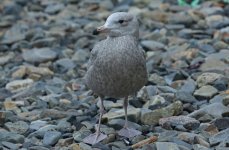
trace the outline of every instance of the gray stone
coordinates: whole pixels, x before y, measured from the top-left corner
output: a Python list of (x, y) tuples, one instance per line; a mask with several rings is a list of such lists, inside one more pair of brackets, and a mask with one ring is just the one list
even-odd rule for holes
[(228, 128), (224, 130), (223, 130), (220, 132), (214, 135), (209, 138), (209, 141), (211, 145), (219, 143), (229, 139), (229, 128)]
[(48, 131), (44, 134), (43, 143), (45, 146), (51, 146), (55, 144), (60, 138), (61, 136), (61, 132), (55, 131)]
[(59, 12), (63, 9), (64, 9), (64, 4), (58, 3), (56, 4), (51, 4), (46, 7), (45, 12), (49, 14), (55, 14)]
[(194, 144), (193, 147), (194, 150), (209, 150), (209, 148), (201, 145), (199, 144)]
[(175, 97), (176, 95), (176, 99), (183, 102), (188, 103), (193, 103), (197, 101), (195, 97), (193, 97), (191, 93), (183, 91), (177, 91)]
[(174, 116), (172, 115), (177, 115), (181, 113), (183, 108), (182, 105), (183, 104), (179, 101), (177, 101), (164, 108), (158, 109), (152, 111), (148, 109), (142, 109), (141, 114), (141, 121), (144, 125), (145, 124), (149, 125), (156, 124), (158, 123), (160, 118)]
[(180, 150), (177, 144), (170, 142), (157, 142), (155, 143), (156, 145), (157, 150)]
[(164, 105), (166, 101), (165, 100), (162, 96), (158, 95), (157, 95), (150, 97), (150, 100), (145, 103), (143, 107), (146, 108), (152, 108), (154, 106), (159, 105), (160, 106), (161, 105), (162, 107), (163, 103)]
[(47, 121), (37, 120), (36, 121), (32, 121), (29, 128), (33, 130), (38, 130), (46, 125), (47, 125), (48, 122)]
[(91, 131), (87, 129), (84, 129), (77, 131), (74, 133), (73, 132), (73, 137), (76, 142), (82, 142), (84, 138), (90, 135), (91, 133)]
[(148, 79), (148, 81), (152, 82), (152, 83), (157, 85), (164, 86), (166, 85), (166, 83), (163, 77), (158, 75), (159, 74), (153, 73), (155, 74), (151, 74)]
[(226, 64), (222, 61), (215, 58), (211, 58), (207, 57), (205, 60), (205, 62), (200, 66), (200, 70), (203, 71), (211, 71), (215, 70), (219, 71), (223, 71), (228, 69), (228, 65)]
[(29, 126), (26, 122), (22, 121), (18, 121), (13, 123), (11, 122), (9, 122), (5, 123), (5, 126), (9, 131), (14, 132), (20, 134), (25, 134), (26, 132), (29, 128)]
[(14, 58), (14, 53), (11, 52), (5, 55), (1, 56), (0, 57), (0, 65), (4, 65), (8, 63), (8, 62)]
[[(125, 120), (123, 119), (113, 119), (109, 121), (108, 124), (109, 126), (117, 130), (119, 130), (123, 128), (125, 123)], [(128, 121), (128, 125), (131, 129), (132, 128), (139, 130), (141, 129), (141, 126), (133, 122)]]
[(191, 94), (195, 91), (196, 87), (196, 84), (194, 80), (190, 79), (186, 80), (184, 84), (180, 89), (179, 91), (186, 92)]
[[(103, 118), (107, 118), (108, 120), (108, 121), (113, 119), (124, 118), (125, 115), (124, 110), (125, 109), (120, 109), (112, 108), (109, 112), (103, 115)], [(140, 109), (138, 108), (129, 107), (127, 110), (128, 112), (128, 116), (129, 120), (134, 122), (138, 122), (140, 118)]]
[(28, 26), (24, 24), (16, 24), (12, 27), (10, 28), (12, 29), (7, 30), (7, 32), (5, 33), (1, 42), (3, 44), (12, 44), (18, 41), (23, 40), (25, 39), (25, 35), (28, 28)]
[(229, 128), (229, 117), (222, 117), (224, 118), (219, 118), (215, 119), (212, 123), (219, 129), (217, 130), (223, 130)]
[(142, 47), (147, 49), (148, 50), (153, 51), (157, 50), (161, 50), (165, 49), (165, 45), (162, 43), (150, 40), (144, 40), (146, 41), (141, 41), (141, 43)]
[(68, 122), (64, 120), (63, 120), (59, 121), (59, 123), (57, 125), (57, 129), (62, 132), (71, 132), (72, 130), (71, 123)]
[(181, 125), (186, 129), (190, 130), (194, 130), (198, 128), (200, 124), (201, 123), (197, 120), (193, 118), (185, 116), (170, 116), (172, 117), (162, 118), (159, 120), (159, 124), (163, 127), (167, 129), (173, 129), (173, 127), (179, 126)]
[(15, 143), (23, 143), (25, 139), (26, 138), (22, 135), (16, 133), (5, 131), (0, 131), (0, 141), (3, 141)]
[(87, 51), (80, 49), (79, 50), (78, 49), (72, 57), (72, 60), (78, 62), (85, 62), (89, 57), (89, 53)]
[(200, 109), (193, 112), (188, 115), (190, 117), (196, 118), (205, 115), (203, 114), (208, 114), (216, 118), (221, 118), (223, 114), (229, 113), (229, 108), (225, 106), (221, 103), (213, 103), (211, 104), (210, 104), (204, 107), (200, 108)]
[(196, 142), (194, 141), (196, 137), (203, 139), (204, 139), (204, 137), (198, 134), (186, 132), (181, 132), (178, 136), (179, 139), (186, 142), (190, 144), (194, 144)]
[(218, 90), (212, 86), (208, 85), (204, 85), (206, 86), (203, 86), (195, 91), (194, 94), (194, 96), (200, 99), (207, 99), (211, 98), (216, 94), (218, 93)]
[(2, 144), (2, 145), (12, 150), (18, 150), (19, 149), (19, 145), (13, 144), (15, 143), (7, 142), (4, 141), (0, 143)]
[(22, 55), (24, 60), (31, 63), (37, 63), (35, 62), (40, 63), (50, 61), (56, 58), (57, 57), (57, 53), (49, 48), (34, 48), (30, 50), (24, 51)]
[(205, 85), (212, 85), (216, 80), (220, 80), (220, 79), (224, 78), (224, 76), (220, 74), (208, 72), (206, 73), (204, 73), (199, 76), (198, 75), (197, 82), (198, 86), (201, 87)]
[(58, 59), (54, 64), (56, 68), (62, 72), (64, 72), (74, 68), (76, 65), (72, 60), (67, 58), (62, 58), (64, 59)]

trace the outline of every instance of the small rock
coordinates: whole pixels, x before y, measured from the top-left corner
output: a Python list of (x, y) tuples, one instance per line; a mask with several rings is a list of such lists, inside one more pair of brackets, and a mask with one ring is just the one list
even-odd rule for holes
[(64, 5), (60, 3), (58, 4), (59, 3), (55, 4), (51, 4), (46, 7), (45, 12), (52, 15), (57, 13), (61, 11), (63, 8), (64, 10)]
[(166, 83), (163, 77), (159, 76), (158, 74), (154, 73), (155, 74), (151, 74), (148, 79), (148, 81), (149, 81), (154, 84), (156, 85), (165, 86), (166, 84)]
[(30, 50), (24, 51), (22, 55), (24, 60), (31, 63), (37, 63), (35, 62), (40, 63), (45, 62), (55, 59), (57, 57), (57, 53), (52, 50), (49, 48), (35, 48)]
[(216, 93), (217, 95), (218, 90), (212, 86), (208, 85), (204, 85), (206, 86), (203, 86), (194, 92), (194, 96), (200, 99), (208, 99), (212, 98)]
[(200, 124), (201, 123), (197, 120), (193, 118), (184, 116), (173, 116), (166, 118), (162, 118), (159, 120), (159, 124), (163, 127), (167, 129), (174, 129), (172, 128), (180, 125), (181, 125), (185, 128), (189, 130), (194, 130), (198, 128)]
[(0, 56), (0, 65), (2, 65), (2, 66), (6, 64), (12, 59), (14, 58), (14, 53), (11, 52), (6, 55)]
[(84, 50), (80, 50), (82, 49), (79, 50), (78, 49), (72, 57), (72, 60), (78, 62), (84, 62), (88, 59), (89, 55), (89, 53)]
[(170, 142), (157, 142), (155, 143), (156, 145), (157, 150), (180, 150), (177, 144)]
[[(123, 119), (113, 119), (109, 121), (108, 124), (109, 126), (117, 130), (119, 130), (123, 128), (125, 123), (125, 120)], [(132, 128), (139, 130), (141, 129), (141, 126), (133, 122), (128, 121), (128, 125), (131, 129)]]
[(19, 134), (23, 134), (22, 135), (26, 133), (26, 132), (29, 128), (29, 126), (26, 122), (22, 121), (18, 121), (14, 123), (10, 122), (5, 123), (5, 126), (9, 131), (14, 132)]
[(225, 106), (221, 103), (214, 103), (210, 104), (193, 112), (188, 115), (190, 117), (196, 118), (205, 115), (203, 114), (208, 114), (214, 117), (215, 118), (221, 118), (223, 114), (229, 113), (229, 111), (228, 107)]
[(61, 133), (56, 131), (48, 131), (44, 134), (43, 143), (45, 146), (51, 146), (55, 144), (60, 138), (61, 137)]
[(182, 103), (179, 101), (177, 101), (164, 108), (158, 109), (152, 111), (147, 109), (142, 109), (141, 116), (141, 121), (144, 125), (145, 124), (149, 125), (156, 124), (158, 123), (160, 118), (173, 116), (174, 115), (178, 115), (182, 112), (183, 106), (182, 108)]
[(154, 95), (156, 96), (150, 97), (150, 100), (145, 103), (143, 107), (145, 108), (149, 108), (149, 109), (153, 110), (157, 108), (159, 108), (165, 105), (166, 103), (165, 99), (163, 99), (165, 98), (159, 95)]
[(215, 81), (219, 79), (219, 80), (224, 77), (223, 75), (215, 73), (209, 73), (211, 72), (207, 73), (209, 72), (205, 73), (204, 73), (199, 76), (198, 75), (197, 82), (198, 86), (201, 87), (205, 85), (212, 85)]
[(188, 143), (192, 144), (196, 143), (194, 141), (195, 136), (196, 137), (203, 139), (205, 138), (200, 135), (193, 133), (183, 132), (179, 134), (178, 137), (179, 139)]
[(209, 141), (211, 145), (219, 143), (224, 141), (228, 139), (229, 139), (229, 128), (228, 128), (224, 130), (223, 130), (220, 132), (214, 135), (209, 138)]
[(5, 88), (10, 91), (14, 93), (17, 92), (30, 88), (34, 82), (32, 79), (25, 79), (23, 80), (15, 80), (8, 83), (7, 83)]
[(19, 149), (19, 145), (13, 144), (15, 143), (7, 142), (4, 141), (0, 143), (2, 144), (2, 145), (12, 150), (16, 150)]
[(203, 71), (213, 71), (211, 70), (223, 71), (228, 69), (228, 65), (226, 64), (222, 61), (215, 58), (206, 58), (204, 63), (202, 65), (201, 63), (200, 70)]
[(197, 101), (195, 97), (193, 97), (191, 93), (183, 91), (177, 91), (175, 97), (176, 95), (176, 99), (183, 102), (188, 103), (193, 103)]
[(19, 134), (11, 132), (5, 131), (0, 131), (0, 141), (3, 141), (15, 143), (23, 143), (25, 139), (25, 137)]
[(47, 126), (47, 121), (37, 120), (36, 121), (32, 121), (29, 128), (33, 130), (37, 130), (45, 126), (46, 124)]
[(16, 103), (12, 101), (6, 101), (5, 100), (4, 105), (5, 110), (15, 110), (20, 109), (18, 108)]
[[(124, 118), (125, 114), (123, 109), (118, 109), (112, 108), (109, 112), (103, 115), (103, 119), (106, 118), (108, 119), (108, 121), (113, 119)], [(130, 107), (127, 109), (128, 113), (128, 118), (131, 120), (129, 121), (138, 122), (140, 115), (140, 109), (138, 108), (134, 108)]]
[(91, 131), (87, 129), (81, 129), (83, 130), (76, 131), (73, 135), (74, 140), (77, 142), (82, 142), (84, 138), (90, 135), (91, 133)]
[(226, 117), (222, 118), (218, 118), (211, 123), (219, 129), (217, 130), (223, 130), (229, 128), (229, 117)]
[(160, 50), (164, 50), (165, 49), (165, 45), (159, 42), (154, 41), (150, 40), (146, 40), (141, 42), (142, 47), (146, 49), (147, 50), (153, 51)]
[(10, 28), (12, 29), (7, 30), (7, 31), (4, 35), (4, 36), (1, 42), (3, 44), (12, 44), (18, 41), (23, 40), (25, 39), (25, 35), (28, 28), (28, 26), (24, 24), (16, 24), (12, 27)]
[(57, 60), (54, 64), (57, 70), (59, 70), (61, 72), (65, 72), (69, 70), (74, 68), (76, 65), (73, 61), (67, 58), (65, 58)]
[(194, 93), (192, 92), (194, 92), (196, 88), (196, 84), (194, 80), (190, 79), (186, 80), (186, 81), (182, 87), (181, 87), (179, 91), (186, 92), (192, 94)]
[(201, 145), (199, 144), (194, 144), (193, 147), (194, 150), (209, 150), (209, 148)]

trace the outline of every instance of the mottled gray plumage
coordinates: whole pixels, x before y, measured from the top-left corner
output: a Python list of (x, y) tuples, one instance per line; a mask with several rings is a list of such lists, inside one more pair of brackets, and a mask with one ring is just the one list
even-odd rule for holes
[(128, 96), (134, 94), (146, 83), (147, 79), (146, 63), (143, 51), (138, 49), (138, 41), (139, 27), (137, 19), (132, 15), (128, 13), (122, 12), (118, 12), (113, 14), (108, 17), (105, 24), (97, 29), (95, 33), (103, 32), (107, 33), (107, 38), (95, 45), (91, 53), (90, 59), (88, 63), (88, 70), (85, 76), (85, 79), (87, 86), (100, 96), (101, 103), (100, 108), (100, 114), (98, 126), (95, 133), (90, 135), (83, 140), (85, 143), (94, 144), (99, 142), (108, 136), (100, 132), (101, 119), (104, 113), (103, 98), (105, 96), (116, 98), (120, 98), (124, 97), (125, 124), (123, 129), (118, 132), (119, 136), (124, 136), (129, 138), (138, 135), (142, 133), (134, 129), (128, 128), (127, 110), (128, 102)]
[[(138, 48), (138, 25), (136, 25), (136, 31), (125, 35), (115, 36), (109, 36), (104, 40), (95, 45), (91, 53), (90, 59), (88, 63), (88, 70), (85, 77), (87, 86), (100, 96), (107, 96), (115, 98), (119, 98), (134, 94), (146, 83), (147, 79), (147, 73), (146, 69), (144, 52)], [(138, 23), (136, 19), (136, 23)]]

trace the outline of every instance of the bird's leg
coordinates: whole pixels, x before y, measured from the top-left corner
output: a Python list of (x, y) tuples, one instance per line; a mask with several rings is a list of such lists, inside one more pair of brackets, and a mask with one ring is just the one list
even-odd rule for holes
[(124, 106), (125, 118), (125, 123), (123, 129), (122, 129), (117, 133), (121, 136), (123, 136), (129, 138), (136, 136), (141, 134), (141, 132), (132, 128), (129, 128), (128, 125), (127, 111), (128, 103), (128, 97), (125, 97), (124, 99), (123, 108)]
[(96, 128), (96, 132), (93, 134), (91, 134), (87, 137), (83, 139), (84, 144), (85, 143), (92, 144), (92, 145), (97, 143), (101, 141), (107, 137), (108, 136), (100, 132), (101, 120), (103, 115), (105, 111), (103, 103), (103, 99), (104, 98), (100, 97), (101, 104), (100, 105), (100, 111), (99, 109), (100, 113), (99, 122), (97, 127)]

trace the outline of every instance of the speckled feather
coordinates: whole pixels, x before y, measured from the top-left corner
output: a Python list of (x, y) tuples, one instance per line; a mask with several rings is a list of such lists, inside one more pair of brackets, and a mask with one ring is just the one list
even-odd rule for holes
[(138, 49), (138, 36), (130, 35), (123, 35), (125, 36), (110, 37), (96, 44), (91, 53), (91, 56), (88, 63), (88, 70), (85, 76), (86, 84), (87, 86), (100, 96), (107, 96), (115, 98), (119, 98), (134, 94), (146, 83), (147, 79), (147, 75), (144, 52)]

